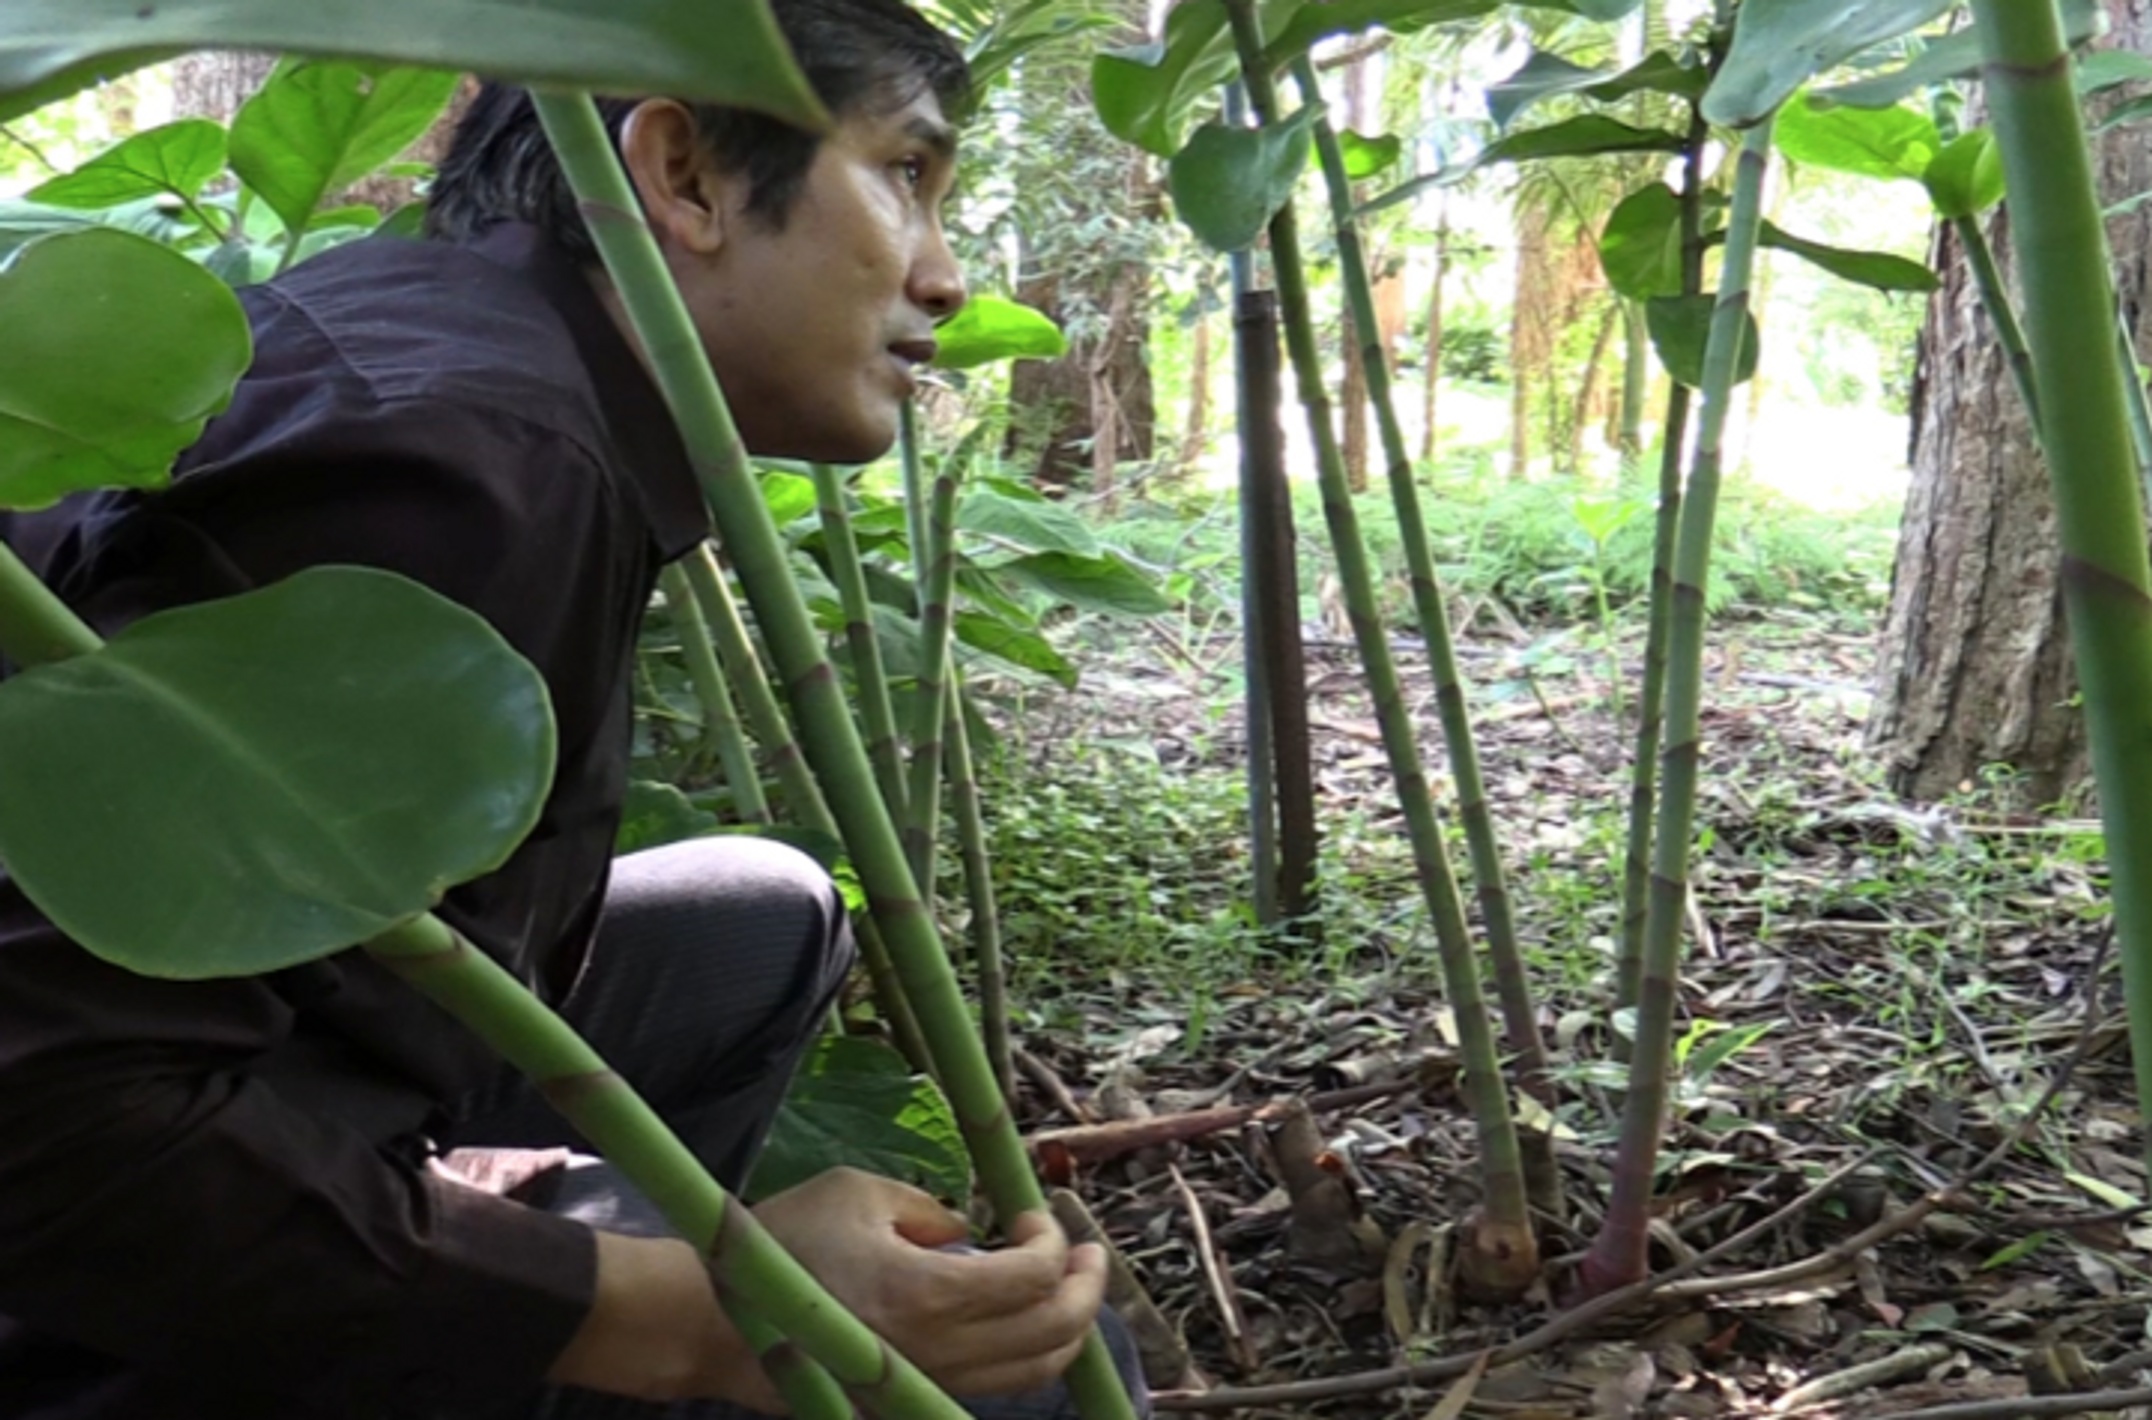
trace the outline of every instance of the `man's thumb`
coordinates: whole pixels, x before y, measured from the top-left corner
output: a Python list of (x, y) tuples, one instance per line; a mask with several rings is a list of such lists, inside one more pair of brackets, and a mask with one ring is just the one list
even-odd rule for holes
[(963, 1215), (944, 1206), (930, 1195), (918, 1189), (900, 1185), (889, 1190), (889, 1218), (897, 1234), (907, 1241), (919, 1246), (936, 1248), (966, 1241), (972, 1236), (969, 1221)]

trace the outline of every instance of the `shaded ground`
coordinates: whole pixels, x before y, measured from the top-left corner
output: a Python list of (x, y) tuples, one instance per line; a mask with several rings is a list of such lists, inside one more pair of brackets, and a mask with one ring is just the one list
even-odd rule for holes
[[(2138, 1118), (2087, 822), (2002, 816), (1980, 785), (1949, 806), (1906, 806), (1888, 799), (1858, 739), (1872, 649), (1864, 638), (1786, 621), (1725, 624), (1711, 658), (1701, 852), (1681, 1006), (1687, 1070), (1665, 1156), (1654, 1267), (1669, 1267), (1806, 1195), (1837, 1169), (1858, 1170), (1704, 1271), (1717, 1277), (1814, 1259), (1971, 1169), (2024, 1116), (2075, 1052), (2075, 1070), (2020, 1143), (1957, 1203), (1793, 1281), (1640, 1304), (1477, 1379), (1344, 1399), (1276, 1401), (1241, 1413), (1376, 1416), (1870, 1415), (2025, 1394), (2028, 1375), (2080, 1389), (2144, 1384), (2152, 1224), (2126, 1211), (2147, 1193)], [(1213, 1384), (1232, 1387), (1331, 1376), (1474, 1352), (1531, 1330), (1556, 1313), (1547, 1292), (1491, 1309), (1459, 1296), (1441, 1259), (1448, 1233), (1477, 1203), (1473, 1133), (1457, 1093), (1451, 1036), (1383, 759), (1349, 646), (1331, 638), (1310, 648), (1333, 911), (1323, 947), (1269, 955), (1219, 941), (1220, 966), (1194, 969), (1200, 955), (1113, 955), (1111, 911), (1093, 943), (1020, 943), (1032, 1055), (1022, 1122), (1029, 1133), (1100, 1117), (1287, 1099), (1362, 1081), (1404, 1078), (1403, 1093), (1319, 1115), (1312, 1145), (1259, 1123), (1069, 1172)], [(1482, 626), (1467, 647), (1488, 777), (1561, 1082), (1560, 1155), (1573, 1217), (1544, 1231), (1548, 1287), (1560, 1292), (1604, 1202), (1616, 1106), (1607, 1004), (1628, 756), (1604, 695), (1603, 661), (1582, 632), (1551, 640)], [(1087, 746), (1147, 742), (1171, 782), (1238, 773), (1230, 644), (1154, 629), (1088, 660), (1083, 693), (1026, 705), (1012, 738), (1032, 786), (1112, 772)], [(1176, 848), (1188, 873), (1235, 895), (1245, 853), (1223, 834), (1205, 852)], [(1799, 1389), (1876, 1360), (1890, 1362), (1880, 1390), (1835, 1399)], [(1403, 648), (1432, 771), (1442, 755), (1421, 656)], [(1328, 1221), (1279, 1182), (1298, 1160), (1332, 1182)], [(1106, 851), (1143, 857), (1140, 831)]]

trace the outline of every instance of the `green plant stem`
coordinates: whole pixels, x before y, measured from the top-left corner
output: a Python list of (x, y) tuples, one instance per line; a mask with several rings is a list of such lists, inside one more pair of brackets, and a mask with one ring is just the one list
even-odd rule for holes
[[(706, 543), (685, 560), (687, 575), (728, 678), (739, 694), (747, 722), (774, 769), (795, 822), (841, 843), (841, 835), (810, 769), (801, 753), (711, 548)], [(856, 935), (878, 1010), (896, 1046), (916, 1072), (933, 1076), (933, 1059), (904, 993), (888, 950), (870, 915), (855, 919)], [(849, 522), (841, 524), (849, 543)]]
[(2142, 369), (2137, 359), (2131, 331), (2118, 313), (2116, 328), (2118, 358), (2125, 376), (2124, 385), (2125, 403), (2129, 421), (2132, 446), (2140, 471), (2140, 485), (2148, 497), (2152, 497), (2152, 404), (2148, 404), (2148, 397)]
[(2122, 963), (2139, 1099), (2152, 1098), (2152, 578), (2140, 478), (2130, 445), (2124, 373), (2113, 334), (2116, 301), (2101, 211), (2060, 21), (2053, 0), (1973, 0), (1993, 125), (2002, 157), (2035, 383), (2043, 399), (2041, 428), (2054, 488), (2062, 552), (2061, 582), (2080, 680), (2112, 881), (2116, 938)]
[[(913, 873), (926, 900), (933, 900), (935, 849), (939, 833), (939, 809), (943, 756), (943, 736), (953, 652), (951, 635), (956, 558), (955, 514), (958, 491), (955, 458), (943, 460), (932, 483), (923, 516), (913, 520), (915, 584), (920, 601), (919, 668), (911, 734), (907, 805), (902, 831)], [(907, 403), (902, 424), (908, 505), (923, 475), (915, 410)]]
[[(509, 973), (429, 913), (366, 943), (366, 950), (461, 1020), (533, 1080), (549, 1101), (616, 1165), (709, 1260), (714, 1289), (784, 1397), (801, 1420), (847, 1420), (856, 1401), (876, 1415), (963, 1420), (965, 1413), (834, 1300), (763, 1231), (748, 1210), (732, 1201), (673, 1133), (570, 1027)], [(24, 666), (50, 663), (99, 650), (102, 638), (47, 590), (6, 545), (0, 543), (0, 652)], [(764, 1317), (787, 1318), (791, 1325), (774, 1327)], [(835, 1377), (850, 1379), (849, 1395)]]
[[(895, 826), (809, 610), (793, 580), (784, 543), (773, 523), (700, 341), (588, 95), (538, 93), (536, 107), (589, 223), (595, 242), (659, 381), (792, 702), (805, 748), (887, 942), (995, 1211), (1005, 1226), (1020, 1214), (1045, 1209), (1044, 1196), (992, 1072), (932, 919), (916, 887)], [(1086, 1420), (1133, 1420), (1132, 1406), (1096, 1328), (1065, 1379)]]
[(737, 810), (744, 822), (770, 824), (771, 814), (763, 793), (759, 771), (744, 736), (726, 679), (712, 646), (709, 630), (684, 568), (677, 562), (661, 570), (661, 585), (677, 626), (687, 666), (703, 711), (706, 737), (716, 752)]
[(102, 640), (51, 592), (5, 543), (0, 541), (0, 651), (22, 668), (63, 660), (98, 649)]
[(1670, 1091), (1672, 1040), (1698, 777), (1706, 591), (1727, 418), (1745, 333), (1772, 126), (1769, 118), (1746, 133), (1739, 151), (1720, 280), (1703, 369), (1698, 439), (1681, 516), (1670, 623), (1660, 821), (1656, 840), (1633, 1054), (1607, 1216), (1581, 1271), (1584, 1289), (1595, 1294), (1643, 1277), (1647, 1267), (1650, 1194)]
[(908, 812), (902, 753), (869, 593), (851, 524), (843, 475), (830, 465), (811, 466), (827, 556), (846, 619), (846, 636), (851, 655), (861, 716), (866, 726), (867, 746), (882, 795), (900, 821)]
[[(1443, 592), (1420, 504), (1411, 457), (1398, 419), (1349, 178), (1335, 130), (1320, 116), (1314, 126), (1316, 150), (1325, 176), (1344, 285), (1355, 331), (1359, 333), (1368, 397), (1374, 409), (1414, 605), (1428, 657), (1490, 957), (1518, 1084), (1551, 1111), (1556, 1101), (1545, 1046), (1518, 938), (1499, 844), (1487, 795)], [(1550, 1130), (1530, 1130), (1531, 1155), (1525, 1159), (1534, 1205), (1557, 1218), (1566, 1213)], [(1297, 59), (1293, 71), (1304, 103), (1320, 108), (1323, 93), (1311, 58)]]
[[(1465, 1082), (1480, 1140), (1485, 1220), (1519, 1261), (1529, 1251), (1536, 1272), (1536, 1256), (1521, 1153), (1456, 881), (1450, 865), (1374, 591), (1374, 583), (1329, 409), (1293, 206), (1289, 200), (1269, 222), (1272, 266), (1297, 385), (1317, 457), (1323, 507), (1356, 640), (1409, 830), (1418, 875), (1435, 927), (1446, 982), (1465, 1058)], [(1267, 126), (1281, 115), (1252, 0), (1225, 0), (1253, 112)]]
[(751, 1211), (729, 1196), (648, 1105), (562, 1020), (497, 963), (429, 914), (366, 943), (367, 953), (455, 1016), (531, 1080), (550, 1104), (656, 1205), (681, 1236), (705, 1253), (716, 1294), (761, 1356), (766, 1371), (795, 1409), (812, 1420), (844, 1420), (854, 1402), (875, 1415), (961, 1420), (965, 1412), (840, 1304), (759, 1225)]
[(1989, 241), (1976, 216), (1953, 218), (1950, 223), (1965, 253), (1979, 300), (1994, 328), (2013, 379), (2028, 412), (2037, 439), (2042, 424), (2041, 407), (2031, 354)]
[[(1672, 381), (1663, 429), (1642, 683), (1639, 693), (1624, 864), (1622, 917), (1616, 976), (1616, 1009), (1635, 1008), (1643, 974), (1645, 928), (1649, 910), (1650, 871), (1669, 636), (1674, 598), (1673, 563), (1683, 501), (1683, 466), (1693, 397), (1688, 386)], [(1679, 209), (1683, 295), (1701, 294), (1703, 277), (1702, 205), (1704, 189), (1703, 156), (1710, 130), (1693, 104), (1683, 159), (1684, 176)], [(1616, 1032), (1615, 1054), (1625, 1061), (1632, 1058), (1632, 1040)]]
[(1013, 1101), (1016, 1087), (1003, 947), (985, 820), (967, 723), (967, 698), (952, 666), (945, 740), (951, 811), (958, 835), (970, 920), (970, 931), (985, 1047), (996, 1078), (1005, 1096)]

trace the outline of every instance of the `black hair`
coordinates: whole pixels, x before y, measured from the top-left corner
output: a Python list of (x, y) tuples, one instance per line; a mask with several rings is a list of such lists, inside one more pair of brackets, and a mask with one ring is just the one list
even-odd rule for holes
[[(900, 0), (769, 0), (777, 22), (816, 95), (839, 121), (869, 106), (892, 111), (931, 91), (953, 121), (969, 105), (969, 67), (952, 40)], [(428, 237), (465, 241), (504, 221), (534, 223), (579, 261), (595, 264), (597, 253), (525, 89), (490, 81), (484, 84), (459, 122), (428, 197), (425, 226)], [(819, 142), (817, 135), (751, 110), (694, 105), (698, 132), (719, 171), (748, 176), (748, 211), (780, 228), (807, 175)], [(617, 147), (626, 118), (640, 99), (600, 98), (599, 111)]]

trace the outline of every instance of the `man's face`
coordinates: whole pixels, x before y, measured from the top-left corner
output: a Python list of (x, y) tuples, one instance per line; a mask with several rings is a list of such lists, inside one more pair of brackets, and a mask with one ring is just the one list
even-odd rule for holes
[(936, 97), (929, 91), (893, 111), (870, 102), (847, 116), (824, 138), (780, 229), (745, 209), (745, 177), (727, 180), (723, 242), (678, 274), (748, 450), (763, 456), (858, 464), (880, 456), (895, 441), (901, 404), (912, 392), (916, 372), (934, 355), (934, 324), (954, 313), (967, 298), (962, 275), (945, 239), (939, 210), (954, 180), (955, 141)]

